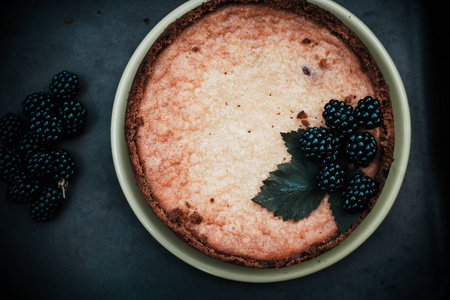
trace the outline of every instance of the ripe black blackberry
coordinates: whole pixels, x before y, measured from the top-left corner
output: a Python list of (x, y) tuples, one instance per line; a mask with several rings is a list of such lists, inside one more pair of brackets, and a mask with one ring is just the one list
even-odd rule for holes
[(66, 99), (73, 98), (78, 92), (80, 88), (78, 76), (75, 74), (65, 70), (55, 75), (54, 75), (50, 84), (49, 87), (54, 96), (60, 99)]
[(59, 109), (58, 113), (58, 117), (61, 121), (61, 126), (64, 136), (69, 137), (75, 136), (80, 134), (86, 126), (87, 116), (87, 111), (79, 100), (71, 99), (70, 100), (64, 101)]
[(3, 147), (0, 147), (0, 180), (9, 183), (12, 177), (18, 175), (22, 170), (22, 161), (21, 157), (18, 152), (12, 149), (7, 148)]
[(306, 155), (306, 157), (316, 160), (321, 161), (332, 161), (336, 160), (339, 154), (340, 143), (338, 137), (332, 135), (326, 128), (320, 127), (309, 127), (303, 134), (300, 140), (300, 145), (302, 150)]
[(19, 203), (29, 202), (35, 200), (36, 197), (41, 187), (39, 181), (29, 177), (28, 173), (23, 171), (17, 175), (12, 177), (10, 182), (8, 185), (7, 190), (6, 197), (10, 202)]
[(67, 182), (72, 179), (76, 172), (76, 166), (75, 161), (72, 155), (67, 151), (63, 149), (58, 149), (49, 153), (51, 161), (52, 174), (52, 178), (55, 182), (59, 182), (63, 180)]
[(347, 135), (355, 131), (357, 127), (356, 120), (354, 116), (354, 111), (352, 106), (346, 104), (342, 101), (332, 99), (324, 106), (324, 110), (323, 114), (326, 124), (330, 129), (330, 132), (336, 135), (343, 136)]
[(39, 111), (52, 114), (56, 112), (58, 108), (58, 102), (55, 98), (48, 94), (43, 92), (37, 92), (32, 94), (31, 94), (26, 97), (22, 104), (23, 114), (28, 117), (30, 117)]
[(355, 132), (349, 136), (345, 145), (345, 152), (347, 157), (349, 161), (359, 166), (366, 167), (375, 158), (378, 148), (377, 143), (375, 139), (371, 133), (367, 132)]
[(43, 111), (38, 111), (31, 116), (29, 130), (33, 132), (36, 136), (36, 138), (40, 139), (42, 143), (49, 146), (60, 140), (62, 136), (61, 127), (61, 121), (55, 116), (51, 114), (47, 113)]
[(376, 194), (377, 190), (377, 185), (372, 178), (363, 175), (357, 174), (352, 177), (348, 183), (347, 187), (343, 193), (342, 198), (344, 209), (351, 213), (362, 212), (366, 207), (370, 198)]
[(42, 151), (48, 147), (48, 146), (43, 139), (39, 137), (36, 133), (31, 131), (27, 131), (27, 132), (23, 134), (20, 140), (19, 145), (17, 149), (20, 154), (24, 157), (28, 157), (34, 153), (40, 151)]
[(327, 192), (333, 193), (339, 191), (342, 187), (345, 181), (345, 172), (344, 168), (341, 164), (332, 162), (324, 165), (319, 172), (317, 177), (318, 183), (319, 188)]
[(11, 113), (6, 113), (8, 114), (4, 115), (0, 121), (0, 139), (4, 146), (9, 147), (14, 147), (18, 146), (19, 142), (23, 132), (23, 123), (20, 117), (16, 115)]
[(355, 117), (357, 120), (359, 126), (362, 126), (367, 129), (372, 129), (377, 127), (381, 125), (382, 118), (382, 114), (380, 102), (376, 99), (369, 96), (365, 97), (365, 98), (358, 101), (358, 105), (355, 109)]
[(53, 166), (53, 162), (49, 154), (50, 150), (40, 151), (34, 152), (29, 156), (27, 164), (27, 170), (30, 175), (31, 176), (45, 182), (50, 182), (53, 176), (53, 171), (52, 173)]
[(63, 200), (61, 191), (57, 188), (52, 186), (53, 187), (45, 187), (41, 192), (38, 199), (30, 205), (30, 213), (32, 218), (37, 221), (41, 222), (45, 222), (51, 220), (59, 210)]
[(67, 182), (72, 179), (76, 171), (76, 165), (72, 155), (68, 151), (61, 149), (51, 149), (44, 151), (35, 153), (28, 158), (27, 170), (30, 175), (43, 181), (54, 183), (56, 185), (59, 181), (63, 180)]

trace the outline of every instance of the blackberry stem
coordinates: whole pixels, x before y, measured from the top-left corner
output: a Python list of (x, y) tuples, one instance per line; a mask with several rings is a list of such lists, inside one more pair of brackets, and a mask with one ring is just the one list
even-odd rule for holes
[(63, 197), (64, 200), (65, 198), (65, 192), (68, 187), (68, 181), (67, 181), (63, 178), (61, 178), (58, 182), (58, 188), (61, 188)]

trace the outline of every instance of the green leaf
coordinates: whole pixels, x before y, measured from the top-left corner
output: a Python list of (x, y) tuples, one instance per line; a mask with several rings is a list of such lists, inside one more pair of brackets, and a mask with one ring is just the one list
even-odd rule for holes
[(300, 143), (300, 139), (305, 131), (304, 129), (300, 129), (297, 131), (293, 131), (286, 133), (281, 133), (283, 139), (287, 148), (289, 154), (291, 154), (294, 158), (298, 158), (302, 160), (305, 157), (302, 150), (301, 149)]
[(290, 163), (280, 164), (277, 170), (270, 173), (270, 177), (265, 180), (260, 193), (255, 197), (252, 200), (268, 210), (274, 213), (275, 216), (282, 216), (284, 221), (291, 219), (297, 221), (309, 216), (311, 212), (316, 209), (325, 195), (326, 194), (316, 187), (315, 180), (317, 167), (305, 169), (305, 165), (309, 165), (298, 159), (293, 159)]
[[(274, 216), (281, 216), (285, 222), (291, 219), (296, 222), (309, 216), (311, 212), (318, 208), (326, 193), (317, 186), (316, 178), (319, 170), (322, 166), (319, 162), (308, 159), (301, 149), (299, 141), (305, 130), (301, 129), (297, 131), (293, 131), (281, 134), (287, 148), (288, 153), (293, 157), (289, 163), (278, 164), (277, 170), (270, 173), (268, 178), (263, 181), (263, 185), (259, 194), (251, 200), (274, 213)], [(360, 218), (360, 214), (352, 214), (347, 212), (343, 207), (341, 200), (341, 194), (330, 194), (329, 201), (331, 210), (340, 231), (344, 232), (354, 224)], [(357, 173), (363, 173), (360, 170), (347, 168), (347, 179)]]
[(345, 210), (342, 204), (341, 198), (341, 194), (331, 194), (328, 201), (330, 205), (330, 208), (340, 231), (343, 233), (347, 231), (351, 226), (355, 224), (355, 222), (359, 220), (361, 214), (355, 213), (350, 213)]
[[(331, 210), (339, 229), (343, 233), (345, 232), (360, 218), (360, 214), (356, 213), (350, 213), (344, 209), (341, 197), (343, 194), (331, 194), (328, 200)], [(347, 181), (353, 176), (357, 174), (364, 174), (360, 169), (356, 169), (346, 168), (346, 179)]]
[(295, 222), (309, 216), (311, 212), (317, 208), (326, 194), (318, 188), (316, 182), (317, 172), (321, 166), (307, 159), (301, 150), (299, 144), (299, 140), (303, 132), (299, 131), (293, 131), (289, 133), (281, 133), (289, 152), (293, 156), (289, 163), (278, 164), (278, 169), (270, 173), (270, 176), (263, 182), (264, 184), (261, 188), (261, 192), (251, 200), (274, 213), (275, 216), (282, 216), (284, 222), (292, 218)]

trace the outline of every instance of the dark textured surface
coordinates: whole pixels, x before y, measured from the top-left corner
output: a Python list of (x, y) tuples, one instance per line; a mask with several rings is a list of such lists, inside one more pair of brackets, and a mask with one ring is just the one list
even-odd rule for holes
[(177, 299), (181, 298), (244, 299), (444, 299), (449, 282), (447, 214), (449, 197), (444, 198), (443, 181), (444, 136), (442, 111), (447, 103), (440, 91), (443, 76), (440, 72), (442, 53), (445, 43), (433, 34), (440, 16), (419, 1), (377, 1), (339, 0), (335, 1), (356, 15), (375, 33), (391, 56), (402, 78), (408, 95), (412, 122), (412, 139), (410, 161), (404, 182), (394, 206), (377, 231), (360, 247), (344, 259), (328, 268), (306, 277), (278, 283), (254, 284), (230, 281), (209, 275), (188, 265), (164, 249), (145, 229), (134, 215), (121, 191), (114, 169), (110, 146), (110, 125), (114, 96), (122, 73), (131, 55), (152, 27), (183, 1), (25, 1), (19, 0), (7, 6), (3, 3), (0, 12), (0, 116), (10, 112), (20, 114), (22, 100), (34, 91), (46, 91), (52, 75), (66, 68), (80, 75), (82, 89), (78, 98), (88, 109), (88, 126), (84, 134), (60, 145), (73, 154), (80, 169), (68, 192), (68, 198), (61, 213), (49, 223), (39, 224), (30, 219), (27, 206), (10, 203), (4, 199), (6, 185), (0, 183), (0, 297), (8, 294), (32, 299)]

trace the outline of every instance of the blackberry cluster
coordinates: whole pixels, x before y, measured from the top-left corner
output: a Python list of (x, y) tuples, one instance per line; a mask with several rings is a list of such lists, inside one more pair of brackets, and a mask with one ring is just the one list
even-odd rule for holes
[(73, 156), (67, 151), (63, 149), (51, 149), (40, 152), (37, 152), (30, 156), (28, 161), (27, 168), (28, 173), (35, 178), (37, 178), (42, 181), (49, 181), (59, 183), (60, 181), (69, 182), (75, 174), (76, 170), (76, 165)]
[(9, 112), (0, 119), (0, 180), (7, 184), (6, 198), (12, 203), (31, 203), (30, 208), (31, 217), (38, 221), (47, 221), (53, 218), (66, 196), (65, 192), (70, 181), (74, 178), (77, 168), (73, 156), (67, 151), (59, 147), (58, 143), (67, 139), (81, 134), (86, 126), (87, 118), (87, 111), (81, 102), (75, 98), (78, 94), (80, 87), (77, 75), (67, 71), (62, 71), (52, 77), (49, 92), (36, 92), (28, 95), (22, 103), (23, 118)]
[(351, 213), (359, 212), (367, 205), (368, 199), (376, 193), (376, 185), (370, 177), (360, 175), (347, 179), (348, 170), (363, 167), (367, 167), (377, 154), (378, 148), (375, 138), (369, 131), (359, 131), (359, 129), (372, 129), (381, 125), (382, 119), (381, 103), (376, 99), (369, 96), (359, 100), (356, 108), (342, 101), (331, 99), (324, 107), (323, 116), (327, 127), (308, 127), (300, 138), (300, 147), (306, 157), (321, 163), (322, 167), (317, 176), (317, 185), (321, 190), (331, 193), (342, 192), (343, 207)]

